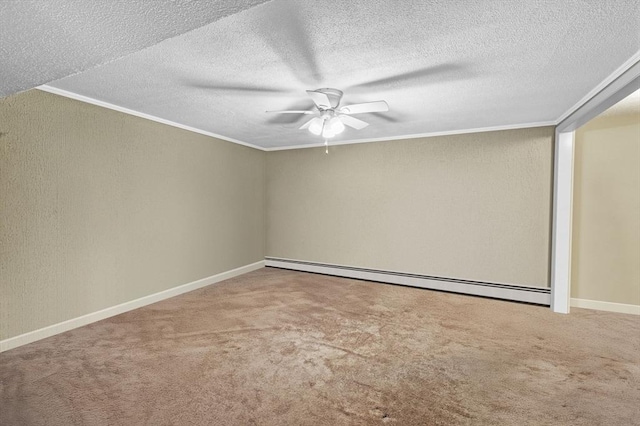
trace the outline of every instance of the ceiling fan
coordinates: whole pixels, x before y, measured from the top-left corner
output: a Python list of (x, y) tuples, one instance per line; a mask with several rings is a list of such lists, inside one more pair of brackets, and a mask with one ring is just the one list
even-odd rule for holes
[(298, 110), (266, 111), (267, 113), (294, 114), (317, 115), (303, 124), (299, 129), (306, 129), (311, 133), (315, 135), (322, 136), (325, 140), (325, 145), (327, 140), (341, 133), (345, 130), (345, 125), (357, 130), (365, 128), (369, 124), (351, 115), (355, 114), (379, 112), (384, 112), (389, 110), (388, 104), (384, 100), (340, 106), (340, 102), (344, 92), (337, 89), (329, 88), (323, 88), (319, 89), (306, 91), (315, 104), (315, 108), (311, 110)]

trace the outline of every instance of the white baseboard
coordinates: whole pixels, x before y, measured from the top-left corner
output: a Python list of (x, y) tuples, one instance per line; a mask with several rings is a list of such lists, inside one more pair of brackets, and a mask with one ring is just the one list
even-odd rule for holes
[(584, 299), (571, 298), (571, 307), (591, 309), (598, 310), (621, 313), (629, 314), (640, 315), (640, 305), (624, 304), (620, 303), (608, 302)]
[(550, 289), (543, 287), (530, 287), (518, 285), (505, 284), (429, 276), (391, 271), (376, 270), (340, 265), (332, 265), (305, 261), (266, 257), (266, 266), (308, 272), (394, 284), (465, 294), (545, 305), (550, 305)]
[(95, 322), (129, 311), (195, 290), (210, 285), (259, 269), (265, 267), (265, 261), (263, 260), (208, 277), (189, 283), (143, 297), (95, 312), (26, 333), (0, 341), (0, 352), (6, 351), (33, 342)]

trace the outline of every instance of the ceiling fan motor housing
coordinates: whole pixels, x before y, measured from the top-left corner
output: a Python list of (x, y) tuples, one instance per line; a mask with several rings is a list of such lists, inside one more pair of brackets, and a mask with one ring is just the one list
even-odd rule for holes
[(340, 102), (343, 95), (343, 92), (340, 90), (332, 88), (322, 88), (315, 91), (317, 92), (324, 93), (328, 97), (330, 104), (327, 109), (334, 109), (338, 107)]

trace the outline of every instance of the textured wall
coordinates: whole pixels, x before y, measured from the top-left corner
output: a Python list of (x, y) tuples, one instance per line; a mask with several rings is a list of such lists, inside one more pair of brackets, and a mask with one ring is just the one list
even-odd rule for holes
[(618, 303), (640, 305), (640, 114), (637, 108), (636, 113), (595, 118), (576, 132), (574, 205), (572, 245), (572, 272), (571, 295), (575, 298)]
[(0, 266), (0, 340), (258, 261), (264, 258), (264, 153), (245, 147), (39, 91), (31, 91), (0, 100)]
[(546, 287), (549, 283), (549, 266), (553, 128), (538, 128), (331, 147), (327, 156), (322, 148), (268, 152), (267, 157), (267, 256), (279, 257), (449, 277)]

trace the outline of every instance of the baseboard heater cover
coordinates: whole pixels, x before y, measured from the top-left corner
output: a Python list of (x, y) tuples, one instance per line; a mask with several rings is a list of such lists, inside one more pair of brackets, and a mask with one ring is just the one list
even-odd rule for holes
[(271, 257), (265, 257), (265, 263), (267, 267), (287, 269), (350, 278), (386, 283), (403, 285), (428, 289), (508, 300), (549, 306), (551, 300), (549, 288), (524, 286), (440, 277), (346, 266)]

